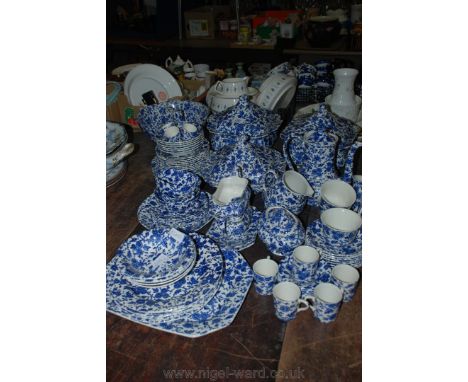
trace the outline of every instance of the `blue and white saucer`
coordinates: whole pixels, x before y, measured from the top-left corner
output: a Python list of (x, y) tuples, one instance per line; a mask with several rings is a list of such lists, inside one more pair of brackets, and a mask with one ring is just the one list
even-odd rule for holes
[(361, 267), (362, 263), (362, 237), (360, 233), (356, 239), (356, 240), (342, 247), (338, 250), (330, 247), (321, 234), (321, 224), (320, 220), (315, 220), (309, 224), (306, 232), (305, 245), (313, 246), (319, 250), (321, 258), (334, 265), (339, 264), (347, 264), (357, 268)]
[[(133, 306), (131, 310), (124, 310), (117, 304), (109, 286), (116, 282), (112, 277), (109, 278), (109, 268), (114, 259), (108, 264), (107, 310), (126, 319), (160, 330), (187, 337), (196, 338), (222, 329), (230, 325), (236, 316), (250, 287), (253, 277), (251, 268), (242, 256), (237, 251), (222, 250), (225, 266), (222, 283), (215, 296), (201, 308), (195, 310), (187, 309), (186, 311), (162, 315), (152, 309), (145, 309), (144, 302), (139, 306)], [(196, 243), (200, 252), (217, 246), (213, 241), (199, 234), (190, 234)]]
[(321, 259), (318, 266), (317, 270), (311, 282), (298, 282), (295, 278), (292, 271), (292, 261), (290, 257), (284, 259), (280, 262), (277, 277), (277, 283), (281, 282), (286, 281), (292, 282), (296, 284), (300, 287), (302, 297), (307, 296), (313, 295), (314, 290), (316, 286), (320, 283), (325, 282), (330, 282), (331, 272), (333, 266), (326, 261)]
[(262, 213), (252, 206), (252, 219), (249, 227), (245, 233), (240, 237), (230, 237), (224, 233), (224, 222), (215, 219), (209, 229), (206, 235), (218, 243), (222, 248), (231, 249), (239, 251), (243, 250), (255, 244), (256, 239), (258, 230), (258, 226)]
[(107, 266), (107, 291), (113, 303), (123, 312), (155, 312), (160, 313), (184, 310), (188, 307), (200, 308), (214, 296), (222, 279), (223, 267), (223, 256), (215, 244), (200, 242), (201, 246), (196, 243), (198, 254), (196, 263), (192, 270), (183, 278), (175, 282), (156, 287), (146, 287), (133, 285), (125, 276), (126, 268), (125, 252), (119, 248), (115, 256)]
[(154, 193), (144, 200), (138, 209), (137, 215), (139, 221), (145, 228), (150, 229), (157, 227), (175, 228), (187, 232), (191, 232), (199, 230), (211, 221), (212, 217), (212, 213), (210, 207), (210, 194), (202, 191), (197, 198), (183, 203), (181, 202), (176, 205), (170, 205), (162, 200)]

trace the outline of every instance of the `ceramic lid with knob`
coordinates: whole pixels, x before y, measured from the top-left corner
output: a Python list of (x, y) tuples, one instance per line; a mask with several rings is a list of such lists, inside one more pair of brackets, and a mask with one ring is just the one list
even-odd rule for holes
[(262, 108), (249, 100), (248, 96), (242, 95), (236, 105), (223, 112), (211, 115), (208, 119), (207, 127), (210, 132), (217, 133), (225, 133), (231, 135), (243, 134), (250, 136), (261, 136), (275, 131), (280, 127), (282, 120), (279, 114)]

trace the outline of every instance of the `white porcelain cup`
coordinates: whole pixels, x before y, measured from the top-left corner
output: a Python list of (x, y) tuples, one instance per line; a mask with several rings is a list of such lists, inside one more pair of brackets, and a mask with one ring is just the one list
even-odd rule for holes
[(328, 208), (340, 207), (341, 208), (349, 208), (355, 203), (356, 199), (356, 193), (352, 186), (345, 182), (341, 180), (333, 179), (335, 180), (329, 180), (323, 183), (321, 187), (320, 193), (320, 197), (324, 203), (323, 202), (324, 206), (320, 205), (322, 211)]
[(193, 133), (197, 132), (197, 128), (194, 124), (188, 123), (184, 123), (183, 126), (184, 131), (186, 131), (188, 133)]
[[(275, 285), (273, 289), (275, 312), (277, 318), (283, 321), (290, 321), (296, 317), (297, 312), (303, 311), (309, 309), (309, 304), (306, 299), (311, 297), (300, 298), (301, 294), (300, 288), (294, 283), (286, 281), (287, 282), (281, 282)], [(304, 306), (300, 306), (302, 303)]]
[(243, 78), (227, 78), (222, 81), (218, 81), (215, 86), (215, 90), (222, 94), (226, 96), (233, 97), (238, 97), (247, 93), (248, 87), (247, 85), (248, 77)]
[(210, 69), (208, 64), (197, 64), (193, 66), (194, 69), (197, 74), (197, 77), (200, 73), (204, 73), (210, 70)]
[(168, 138), (172, 138), (177, 136), (179, 133), (179, 128), (176, 126), (170, 123), (168, 124), (167, 124), (162, 127), (164, 131), (164, 136)]

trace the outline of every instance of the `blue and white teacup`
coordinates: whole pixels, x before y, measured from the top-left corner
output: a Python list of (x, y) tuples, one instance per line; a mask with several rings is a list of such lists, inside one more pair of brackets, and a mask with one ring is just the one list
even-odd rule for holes
[(275, 284), (276, 278), (278, 271), (278, 264), (274, 261), (270, 259), (270, 255), (267, 258), (258, 260), (253, 264), (253, 268), (255, 285), (255, 289), (258, 294), (263, 295), (271, 295), (273, 288)]
[(300, 284), (312, 281), (317, 270), (320, 258), (319, 252), (315, 248), (308, 246), (305, 245), (295, 248), (291, 256), (292, 273), (295, 281)]
[(359, 214), (351, 210), (343, 208), (331, 208), (322, 212), (320, 218), (322, 229), (323, 240), (333, 249), (338, 249), (342, 246), (348, 244), (354, 240), (355, 240), (362, 224), (362, 219)]
[(301, 86), (306, 86), (310, 87), (313, 85), (315, 78), (315, 76), (311, 73), (302, 73), (298, 75), (298, 85)]
[(314, 191), (304, 176), (297, 172), (292, 170), (285, 171), (281, 177), (275, 171), (271, 170), (265, 174), (265, 188), (263, 193), (264, 199), (264, 203), (266, 208), (274, 206), (282, 206), (297, 215), (303, 210), (308, 198), (314, 195)]
[[(285, 282), (281, 282), (275, 285), (272, 292), (273, 292), (275, 312), (277, 318), (283, 321), (289, 321), (294, 319), (298, 312), (306, 310), (309, 308), (309, 304), (305, 298), (312, 298), (312, 296), (305, 297), (304, 299), (300, 299), (301, 293), (300, 288), (294, 283), (287, 281)], [(302, 303), (304, 306), (300, 306)]]
[(174, 168), (170, 168), (158, 172), (156, 179), (156, 195), (162, 200), (171, 202), (179, 199), (190, 200), (196, 197), (200, 193), (201, 180), (199, 176), (187, 170)]
[(243, 216), (247, 208), (248, 208), (251, 194), (250, 189), (248, 186), (248, 179), (237, 176), (229, 176), (221, 179), (214, 194), (212, 196), (212, 206), (214, 215), (220, 217)]
[(182, 129), (182, 135), (184, 138), (185, 139), (191, 139), (195, 138), (199, 136), (201, 132), (200, 132), (195, 124), (189, 123), (188, 124), (187, 122), (183, 124)]
[(251, 223), (252, 217), (252, 209), (249, 205), (242, 215), (237, 215), (229, 216), (225, 218), (225, 230), (226, 236), (232, 238), (241, 237), (249, 228)]
[(320, 196), (319, 205), (321, 212), (331, 208), (349, 208), (355, 203), (356, 199), (356, 193), (352, 186), (345, 182), (337, 179), (328, 180), (323, 183), (320, 190)]
[(329, 323), (335, 320), (341, 305), (343, 298), (343, 292), (336, 285), (329, 283), (320, 283), (314, 288), (313, 296), (307, 297), (310, 308), (314, 313), (314, 315), (321, 323)]
[(338, 264), (332, 269), (331, 276), (331, 282), (341, 289), (343, 293), (343, 302), (347, 302), (351, 301), (356, 291), (360, 276), (358, 270), (350, 265), (344, 264)]

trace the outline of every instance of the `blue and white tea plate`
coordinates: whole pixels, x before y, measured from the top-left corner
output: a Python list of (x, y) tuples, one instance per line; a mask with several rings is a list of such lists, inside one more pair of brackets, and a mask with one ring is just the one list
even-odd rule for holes
[(160, 313), (186, 310), (187, 308), (200, 309), (215, 295), (222, 280), (223, 268), (224, 264), (222, 255), (215, 243), (210, 243), (206, 240), (197, 242), (198, 257), (195, 266), (187, 276), (173, 283), (153, 288), (147, 288), (133, 285), (125, 278), (125, 260), (124, 253), (118, 249), (115, 257), (107, 265), (107, 287), (108, 303), (112, 301), (113, 311), (124, 313), (134, 312), (145, 313)]
[[(157, 329), (186, 337), (195, 338), (223, 329), (232, 323), (243, 303), (252, 281), (253, 275), (251, 268), (242, 256), (237, 251), (222, 250), (225, 264), (225, 270), (222, 283), (215, 296), (203, 307), (192, 313), (176, 313), (165, 317), (150, 309), (145, 309), (144, 303), (139, 303), (143, 306), (135, 306), (129, 310), (123, 310), (120, 305), (115, 303), (115, 298), (109, 287), (113, 282), (112, 278), (108, 278), (107, 299), (107, 310), (112, 313), (135, 322)], [(210, 243), (214, 244), (210, 239), (198, 234), (189, 234), (195, 241), (199, 251), (204, 249)], [(110, 272), (112, 260), (108, 265), (108, 277)]]
[(280, 262), (276, 283), (287, 281), (292, 282), (296, 284), (300, 287), (302, 296), (308, 296), (312, 295), (316, 286), (317, 285), (322, 282), (330, 282), (331, 272), (333, 266), (326, 261), (322, 259), (320, 261), (315, 275), (311, 282), (298, 282), (295, 278), (292, 271), (292, 261), (290, 257), (286, 258)]
[(163, 227), (174, 228), (189, 232), (197, 231), (206, 225), (212, 218), (212, 213), (210, 207), (210, 195), (202, 190), (197, 197), (189, 201), (185, 201), (182, 203), (176, 203), (170, 204), (162, 200), (154, 193), (144, 200), (142, 204), (139, 206), (137, 214), (139, 222), (146, 228), (149, 229), (156, 227)]
[(321, 234), (321, 224), (320, 220), (315, 220), (309, 224), (306, 232), (305, 245), (316, 247), (321, 252), (321, 258), (325, 259), (329, 263), (334, 265), (339, 264), (347, 264), (357, 268), (361, 267), (362, 263), (362, 238), (358, 235), (357, 239), (348, 245), (342, 247), (338, 250), (330, 248), (330, 247)]
[(242, 237), (237, 237), (233, 238), (228, 236), (224, 231), (224, 227), (222, 223), (216, 220), (212, 224), (209, 229), (206, 235), (211, 238), (219, 244), (221, 248), (225, 248), (234, 249), (240, 251), (245, 249), (255, 244), (256, 239), (258, 230), (258, 226), (262, 213), (252, 206), (252, 219), (249, 227)]

